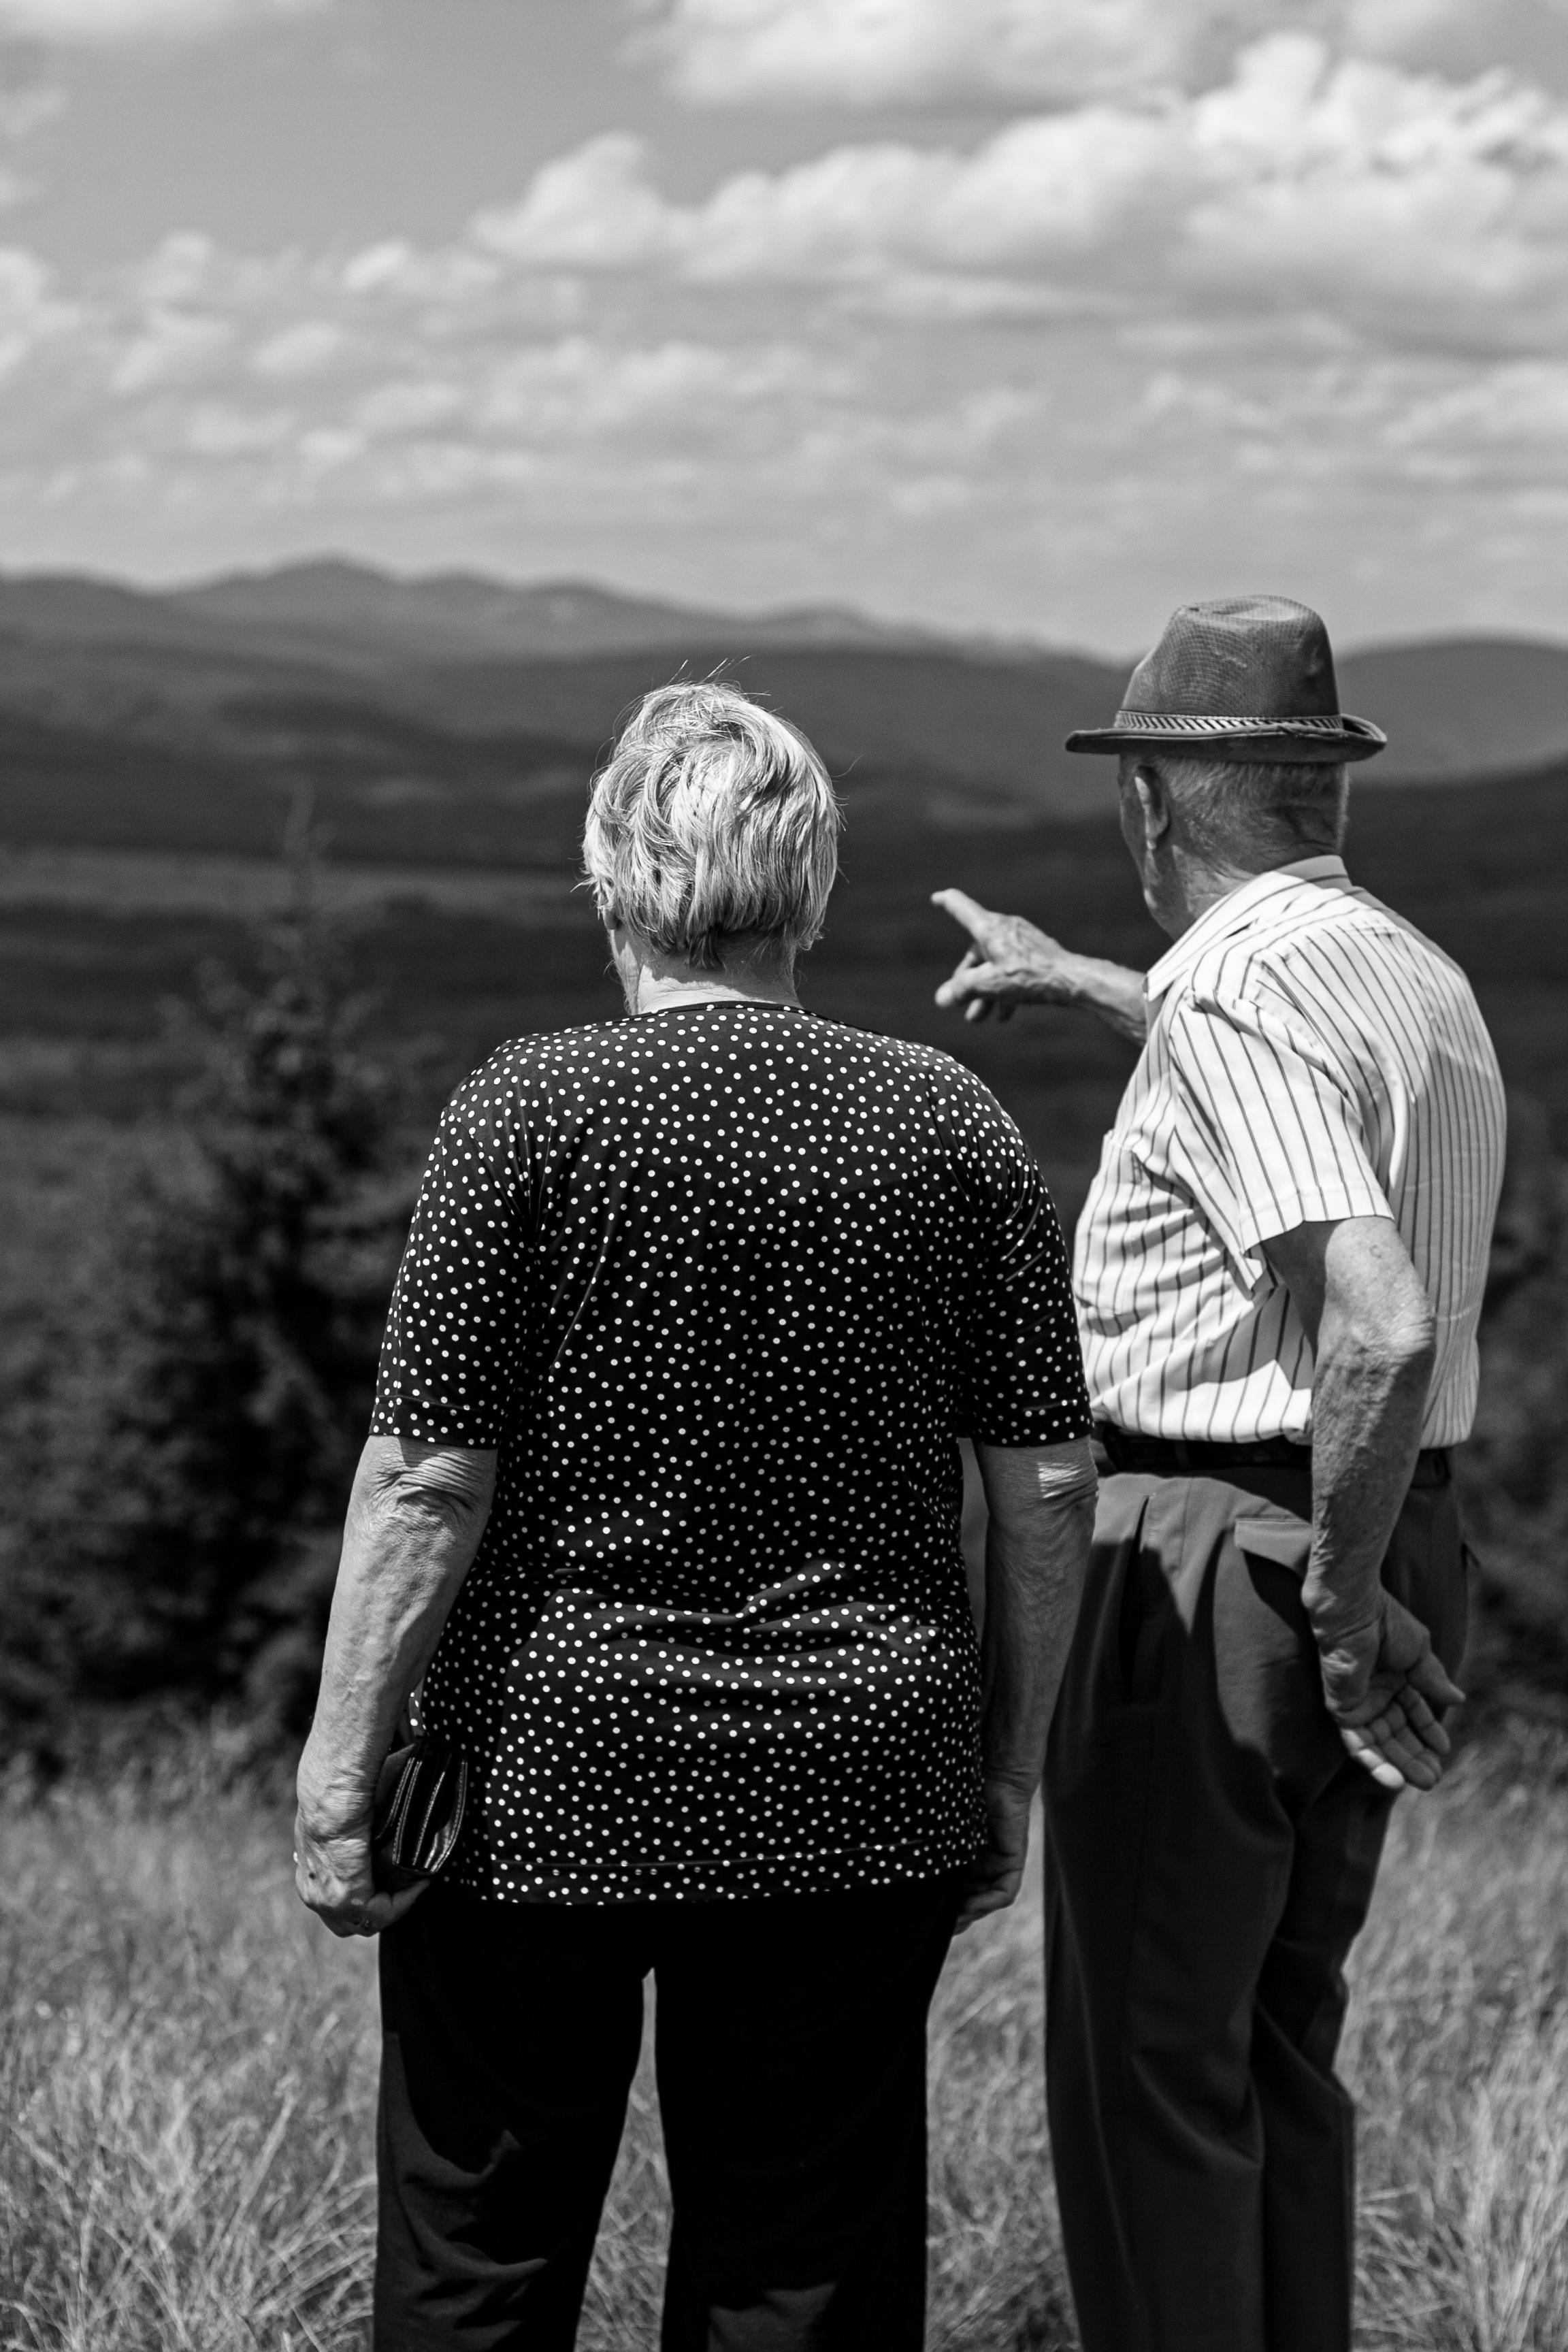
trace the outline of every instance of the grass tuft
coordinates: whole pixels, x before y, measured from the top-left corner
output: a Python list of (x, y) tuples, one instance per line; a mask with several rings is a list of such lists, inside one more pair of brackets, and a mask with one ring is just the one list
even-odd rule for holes
[[(366, 2336), (375, 2034), (373, 1955), (316, 1932), (291, 1894), (285, 1816), (256, 1792), (226, 1785), (219, 1760), (196, 1750), (119, 1789), (10, 1790), (0, 1866), (0, 2352), (363, 2352)], [(1568, 2331), (1568, 1746), (1538, 1731), (1467, 1751), (1436, 1797), (1401, 1805), (1372, 1923), (1358, 1950), (1343, 2066), (1362, 2109), (1361, 2345), (1365, 2352), (1562, 2352)], [(942, 1985), (933, 2025), (931, 2342), (944, 2352), (1067, 2352), (1075, 2343), (1045, 2147), (1037, 1883), (1016, 1911), (963, 1939)], [(667, 2205), (656, 2108), (647, 2065), (639, 2075), (584, 2315), (582, 2352), (644, 2352), (655, 2343)]]

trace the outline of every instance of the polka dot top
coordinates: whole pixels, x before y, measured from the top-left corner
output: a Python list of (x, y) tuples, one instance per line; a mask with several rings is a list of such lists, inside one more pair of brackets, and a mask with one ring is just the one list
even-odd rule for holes
[(933, 1875), (970, 1860), (981, 1843), (978, 1655), (960, 1548), (961, 1434), (999, 1444), (1058, 1444), (1089, 1432), (1063, 1235), (1038, 1170), (1012, 1121), (971, 1073), (942, 1053), (836, 1025), (795, 1008), (749, 1003), (686, 1006), (508, 1045), (459, 1089), (443, 1117), (389, 1315), (373, 1430), (428, 1442), (499, 1449), (496, 1496), (483, 1540), (426, 1675), (423, 1715), (469, 1757), (472, 1797), (451, 1876), (489, 1899), (606, 1902), (826, 1891)]

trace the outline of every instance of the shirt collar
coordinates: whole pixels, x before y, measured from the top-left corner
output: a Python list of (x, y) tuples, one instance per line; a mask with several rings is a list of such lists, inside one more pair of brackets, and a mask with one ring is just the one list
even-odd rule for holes
[(1247, 927), (1264, 903), (1304, 881), (1348, 887), (1349, 877), (1343, 860), (1335, 854), (1305, 858), (1247, 878), (1216, 899), (1152, 967), (1145, 978), (1145, 994), (1152, 1006), (1191, 970), (1202, 954), (1222, 939)]

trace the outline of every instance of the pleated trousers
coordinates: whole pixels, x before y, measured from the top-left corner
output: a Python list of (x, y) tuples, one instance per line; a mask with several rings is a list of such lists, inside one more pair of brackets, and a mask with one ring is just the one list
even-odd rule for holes
[[(1300, 1594), (1311, 1530), (1309, 1469), (1250, 1465), (1211, 1476), (1111, 1475), (1103, 1480), (1087, 1595), (1052, 1729), (1047, 1781), (1047, 2107), (1068, 2261), (1086, 2352), (1350, 2352), (1354, 2259), (1354, 2116), (1333, 2066), (1346, 2004), (1345, 1958), (1368, 1914), (1393, 1800), (1347, 1755), (1322, 1700), (1316, 1650)], [(1456, 1671), (1463, 1651), (1467, 1577), (1455, 1497), (1446, 1466), (1407, 1496), (1383, 1569), (1384, 1584), (1427, 1624), (1445, 1666)]]

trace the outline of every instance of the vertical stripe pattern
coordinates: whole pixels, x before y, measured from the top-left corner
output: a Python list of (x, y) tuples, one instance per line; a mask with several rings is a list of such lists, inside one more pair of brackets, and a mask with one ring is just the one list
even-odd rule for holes
[(1412, 926), (1352, 885), (1339, 858), (1315, 858), (1252, 879), (1209, 908), (1150, 973), (1151, 1034), (1108, 1139), (1079, 1230), (1074, 1277), (1094, 1416), (1141, 1434), (1226, 1443), (1310, 1435), (1312, 1349), (1287, 1291), (1269, 1271), (1260, 1244), (1307, 1222), (1370, 1214), (1394, 1219), (1436, 1314), (1438, 1349), (1421, 1442), (1431, 1447), (1461, 1442), (1473, 1421), (1478, 1377), (1476, 1337), (1505, 1142), (1503, 1088), (1491, 1044), (1464, 972)]

